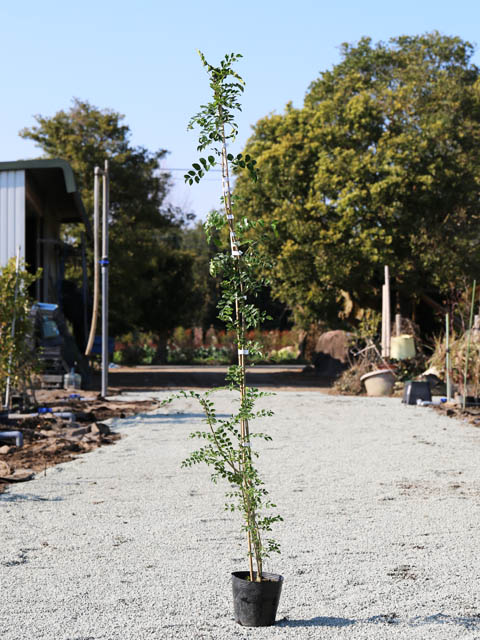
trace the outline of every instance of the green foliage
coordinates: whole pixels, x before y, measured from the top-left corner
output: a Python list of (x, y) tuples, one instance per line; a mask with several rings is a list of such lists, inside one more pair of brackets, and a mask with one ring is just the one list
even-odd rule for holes
[(234, 332), (239, 364), (230, 366), (227, 376), (227, 388), (240, 394), (239, 410), (228, 419), (219, 419), (213, 402), (210, 398), (212, 391), (201, 394), (191, 391), (179, 395), (196, 399), (203, 409), (208, 430), (194, 432), (192, 436), (205, 442), (182, 463), (188, 467), (198, 463), (205, 463), (213, 468), (211, 480), (225, 479), (230, 488), (227, 494), (226, 510), (239, 510), (243, 518), (243, 528), (247, 534), (250, 576), (253, 581), (253, 556), (257, 567), (257, 579), (262, 580), (262, 562), (271, 552), (279, 550), (279, 546), (269, 534), (274, 523), (282, 519), (280, 515), (269, 515), (267, 510), (274, 508), (254, 463), (258, 455), (251, 446), (254, 438), (272, 439), (268, 435), (249, 431), (252, 420), (273, 415), (269, 410), (254, 410), (255, 401), (267, 394), (246, 386), (246, 356), (254, 357), (260, 354), (259, 344), (248, 337), (247, 332), (258, 327), (267, 315), (256, 307), (255, 300), (266, 280), (258, 275), (268, 271), (270, 264), (258, 250), (258, 239), (263, 231), (263, 221), (249, 221), (245, 216), (235, 222), (235, 204), (232, 200), (229, 182), (230, 169), (243, 170), (255, 179), (255, 163), (248, 154), (234, 157), (226, 152), (226, 142), (235, 138), (238, 130), (234, 115), (240, 108), (239, 97), (243, 91), (243, 80), (230, 66), (242, 56), (234, 54), (226, 55), (218, 67), (211, 66), (200, 52), (201, 59), (208, 72), (213, 98), (190, 122), (190, 128), (197, 125), (200, 129), (198, 151), (210, 148), (213, 154), (206, 161), (203, 157), (184, 178), (189, 183), (198, 182), (210, 167), (221, 163), (225, 216), (216, 211), (211, 212), (205, 225), (208, 238), (215, 237), (220, 245), (223, 230), (228, 229), (230, 244), (229, 250), (220, 251), (213, 256), (210, 265), (210, 274), (220, 280), (221, 293), (218, 305), (219, 317), (225, 325), (227, 332)]
[(311, 84), (302, 109), (287, 105), (284, 115), (269, 115), (258, 122), (244, 152), (256, 157), (259, 182), (248, 181), (244, 172), (239, 172), (235, 189), (240, 213), (275, 224), (276, 233), (266, 224), (267, 234), (261, 239), (261, 251), (277, 262), (270, 273), (273, 293), (293, 310), (297, 321), (305, 325), (319, 317), (336, 325), (347, 292), (355, 308), (378, 308), (381, 292), (383, 264), (389, 264), (401, 295), (407, 299), (427, 293), (434, 296), (448, 292), (466, 277), (473, 278), (480, 268), (479, 212), (480, 180), (480, 82), (478, 68), (471, 63), (473, 46), (459, 39), (432, 33), (421, 36), (397, 38), (375, 45), (366, 37), (356, 45), (342, 45), (342, 61)]
[[(53, 117), (36, 116), (37, 126), (23, 129), (20, 135), (37, 143), (47, 157), (59, 157), (68, 160), (74, 171), (87, 212), (93, 216), (93, 174), (95, 165), (102, 168), (106, 159), (110, 160), (110, 276), (111, 328), (114, 335), (134, 329), (164, 333), (183, 322), (187, 313), (199, 302), (198, 292), (192, 292), (191, 282), (194, 256), (190, 251), (180, 248), (180, 231), (184, 221), (181, 212), (164, 203), (169, 187), (170, 174), (160, 171), (160, 161), (167, 155), (165, 150), (151, 152), (143, 147), (131, 145), (129, 127), (123, 123), (123, 115), (109, 109), (101, 110), (85, 101), (74, 99), (71, 109), (58, 111)], [(79, 235), (76, 228), (68, 228), (65, 237), (78, 244)]]
[[(208, 170), (217, 165), (217, 159), (222, 157), (224, 146), (227, 141), (233, 142), (237, 136), (238, 128), (235, 118), (235, 112), (241, 110), (240, 98), (244, 90), (244, 81), (230, 66), (242, 58), (241, 54), (226, 54), (219, 67), (215, 67), (209, 64), (202, 53), (198, 52), (204, 66), (209, 74), (212, 99), (207, 105), (202, 105), (201, 111), (191, 118), (188, 128), (192, 129), (196, 127), (200, 128), (197, 150), (202, 151), (209, 148), (214, 155), (209, 155), (207, 159), (201, 157), (183, 177), (188, 184), (198, 183)], [(255, 167), (256, 161), (248, 154), (238, 154), (234, 156), (226, 152), (226, 158), (233, 169), (248, 169), (250, 177), (256, 181), (257, 177)]]
[[(2, 399), (6, 389), (7, 379), (10, 374), (11, 388), (18, 389), (27, 388), (30, 377), (39, 368), (35, 352), (32, 348), (33, 338), (33, 327), (29, 314), (32, 302), (28, 294), (28, 289), (40, 275), (40, 271), (34, 275), (29, 273), (22, 262), (17, 276), (16, 271), (16, 258), (11, 258), (5, 267), (0, 270), (0, 392)], [(12, 338), (12, 327), (14, 321), (14, 335)]]
[[(241, 421), (251, 421), (271, 416), (273, 412), (265, 409), (255, 410), (254, 405), (259, 398), (271, 395), (254, 388), (247, 388), (238, 410), (227, 419), (217, 417), (215, 405), (210, 398), (216, 389), (201, 394), (193, 391), (182, 392), (171, 397), (170, 401), (178, 397), (192, 398), (199, 402), (204, 412), (207, 430), (193, 432), (190, 437), (202, 440), (206, 443), (183, 461), (182, 467), (190, 467), (196, 464), (204, 463), (212, 467), (211, 478), (214, 483), (221, 479), (226, 480), (230, 487), (226, 495), (225, 509), (232, 512), (239, 511), (243, 517), (243, 530), (251, 535), (258, 557), (268, 558), (272, 552), (279, 552), (279, 545), (272, 537), (260, 535), (270, 532), (273, 524), (283, 519), (280, 515), (260, 515), (260, 511), (277, 507), (269, 500), (268, 493), (254, 463), (259, 454), (252, 449), (252, 442), (254, 438), (271, 441), (271, 436), (260, 432), (250, 433), (248, 442), (241, 436)], [(233, 366), (230, 371), (231, 377), (236, 377)], [(247, 517), (247, 513), (254, 513), (255, 517)], [(236, 384), (232, 383), (231, 388), (235, 388)]]

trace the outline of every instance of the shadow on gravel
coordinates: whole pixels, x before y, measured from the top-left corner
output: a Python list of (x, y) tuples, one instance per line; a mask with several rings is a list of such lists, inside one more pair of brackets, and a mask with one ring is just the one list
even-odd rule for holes
[[(172, 413), (164, 414), (160, 413), (150, 414), (146, 414), (141, 416), (142, 420), (146, 422), (150, 420), (154, 421), (169, 420), (200, 419), (205, 419), (205, 413), (187, 413), (179, 412), (177, 413)], [(222, 418), (228, 419), (233, 416), (230, 414), (216, 414), (216, 418)], [(139, 416), (135, 416), (136, 418)]]
[(28, 494), (10, 493), (0, 493), (0, 502), (56, 502), (63, 501), (65, 498), (57, 496), (49, 498), (32, 494)]
[(474, 614), (470, 616), (458, 616), (440, 613), (439, 613), (423, 617), (417, 617), (409, 620), (408, 622), (410, 626), (418, 626), (435, 623), (438, 624), (446, 624), (462, 626), (466, 629), (480, 629), (480, 614)]
[(283, 627), (343, 627), (355, 624), (357, 620), (343, 618), (329, 617), (323, 617), (319, 616), (308, 620), (304, 620), (300, 619), (296, 620), (292, 620), (285, 618), (279, 621), (276, 626)]
[(277, 622), (276, 626), (283, 627), (345, 627), (359, 623), (382, 624), (401, 624), (413, 627), (435, 624), (443, 624), (456, 625), (469, 630), (476, 629), (480, 629), (480, 614), (475, 614), (471, 616), (457, 616), (440, 613), (422, 617), (417, 617), (407, 620), (403, 620), (395, 613), (381, 614), (365, 619), (351, 619), (332, 617), (324, 617), (320, 616), (309, 619), (300, 619), (292, 620), (285, 618)]

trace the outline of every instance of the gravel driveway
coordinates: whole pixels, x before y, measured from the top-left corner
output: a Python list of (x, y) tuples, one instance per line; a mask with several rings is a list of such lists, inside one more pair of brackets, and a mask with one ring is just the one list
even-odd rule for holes
[[(315, 392), (282, 392), (261, 402), (274, 406), (277, 415), (258, 426), (271, 432), (274, 442), (263, 444), (261, 463), (271, 495), (286, 520), (275, 528), (283, 550), (265, 568), (284, 575), (285, 581), (275, 628), (244, 629), (233, 622), (229, 572), (246, 568), (243, 541), (236, 517), (223, 511), (223, 489), (210, 483), (206, 467), (182, 470), (179, 463), (195, 445), (186, 435), (201, 423), (199, 407), (189, 400), (179, 401), (163, 410), (117, 422), (124, 436), (116, 445), (102, 448), (51, 470), (33, 482), (14, 486), (0, 497), (0, 637), (4, 640), (95, 640), (288, 638), (480, 640), (479, 519), (480, 511), (479, 430), (429, 409), (402, 405), (399, 399), (338, 397)], [(219, 413), (228, 413), (233, 398), (226, 392), (218, 393)]]

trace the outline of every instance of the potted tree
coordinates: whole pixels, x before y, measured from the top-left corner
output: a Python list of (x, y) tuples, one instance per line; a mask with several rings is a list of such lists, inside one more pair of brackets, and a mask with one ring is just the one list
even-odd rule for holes
[(257, 251), (255, 238), (262, 232), (262, 225), (243, 218), (237, 221), (230, 185), (231, 171), (248, 171), (252, 179), (256, 180), (255, 161), (247, 155), (232, 155), (227, 152), (227, 143), (235, 138), (238, 130), (234, 115), (240, 108), (239, 98), (244, 89), (243, 79), (233, 70), (232, 65), (242, 56), (238, 54), (227, 54), (217, 67), (210, 65), (201, 52), (198, 52), (209, 76), (212, 98), (190, 121), (189, 128), (199, 127), (198, 151), (212, 154), (199, 158), (185, 176), (185, 181), (191, 185), (200, 181), (208, 171), (217, 165), (221, 166), (224, 211), (213, 211), (209, 215), (204, 228), (210, 241), (215, 232), (228, 233), (229, 249), (217, 253), (211, 262), (210, 271), (213, 276), (220, 275), (222, 291), (218, 306), (219, 316), (229, 330), (234, 330), (238, 349), (238, 363), (229, 368), (225, 387), (238, 394), (238, 408), (226, 419), (218, 418), (212, 396), (217, 389), (211, 389), (201, 394), (194, 391), (185, 391), (169, 397), (167, 403), (180, 396), (193, 398), (199, 402), (205, 414), (206, 429), (190, 435), (203, 440), (202, 446), (181, 463), (185, 467), (204, 462), (212, 468), (212, 480), (224, 479), (228, 485), (226, 508), (240, 513), (246, 538), (248, 570), (232, 572), (232, 580), (235, 620), (245, 626), (268, 626), (274, 624), (283, 581), (283, 576), (265, 572), (264, 561), (273, 552), (279, 552), (279, 545), (271, 536), (272, 525), (283, 518), (270, 510), (276, 508), (270, 499), (256, 465), (258, 454), (252, 446), (256, 439), (272, 440), (268, 434), (251, 431), (252, 420), (273, 415), (271, 410), (254, 408), (256, 402), (261, 396), (271, 395), (246, 385), (247, 359), (259, 353), (258, 345), (246, 339), (247, 330), (258, 327), (267, 316), (255, 306), (254, 299), (265, 282), (263, 275), (267, 269), (266, 261)]

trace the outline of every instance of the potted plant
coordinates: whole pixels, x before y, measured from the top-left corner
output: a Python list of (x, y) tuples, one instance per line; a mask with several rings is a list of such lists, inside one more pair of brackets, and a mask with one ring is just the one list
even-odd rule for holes
[(212, 92), (212, 101), (201, 107), (201, 111), (190, 120), (189, 128), (200, 127), (198, 151), (208, 151), (212, 154), (198, 159), (184, 177), (188, 184), (198, 183), (210, 169), (217, 165), (221, 166), (224, 210), (211, 212), (205, 224), (208, 239), (223, 229), (228, 231), (229, 251), (219, 251), (211, 262), (210, 271), (213, 276), (221, 276), (222, 293), (218, 304), (219, 318), (225, 323), (227, 331), (235, 331), (239, 362), (228, 369), (225, 388), (238, 393), (238, 409), (226, 419), (218, 418), (212, 396), (216, 388), (201, 394), (194, 391), (184, 391), (169, 397), (165, 402), (169, 402), (180, 396), (193, 398), (199, 402), (205, 414), (206, 431), (196, 431), (191, 436), (203, 440), (202, 446), (181, 463), (185, 467), (204, 462), (212, 468), (212, 480), (224, 479), (228, 485), (226, 509), (240, 512), (246, 538), (248, 569), (232, 573), (235, 620), (246, 626), (268, 626), (274, 624), (283, 580), (283, 576), (264, 572), (264, 561), (273, 552), (279, 552), (279, 545), (270, 535), (272, 525), (282, 519), (280, 515), (272, 512), (275, 506), (270, 500), (256, 465), (258, 454), (253, 447), (254, 439), (272, 440), (268, 434), (251, 431), (252, 420), (273, 415), (271, 410), (255, 408), (256, 400), (268, 394), (246, 385), (247, 359), (259, 354), (258, 344), (246, 339), (246, 332), (259, 326), (266, 317), (253, 303), (265, 280), (261, 274), (266, 272), (267, 266), (263, 256), (257, 252), (255, 237), (262, 232), (262, 225), (243, 218), (236, 220), (230, 184), (231, 171), (247, 170), (252, 179), (256, 180), (255, 161), (247, 155), (232, 155), (227, 152), (227, 142), (234, 140), (238, 129), (234, 117), (235, 110), (240, 110), (239, 98), (245, 86), (242, 79), (231, 67), (242, 55), (227, 54), (217, 68), (209, 64), (199, 51), (202, 62), (208, 73)]

